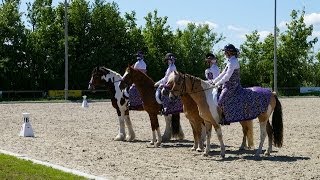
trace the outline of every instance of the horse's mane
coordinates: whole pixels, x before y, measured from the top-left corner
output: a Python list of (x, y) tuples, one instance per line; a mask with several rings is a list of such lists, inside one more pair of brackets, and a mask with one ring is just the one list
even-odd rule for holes
[(200, 78), (189, 74), (176, 71), (180, 76), (184, 76), (187, 77), (193, 81), (198, 81), (202, 84), (205, 84), (207, 87), (204, 88), (208, 88), (212, 86), (213, 85), (208, 82)]
[(103, 66), (100, 67), (100, 68), (105, 71), (108, 71), (116, 75), (116, 76), (120, 76), (118, 77), (122, 78), (122, 74), (121, 76), (119, 73), (112, 70)]
[(155, 83), (151, 77), (150, 77), (145, 73), (139, 70), (132, 67), (127, 67), (131, 69), (129, 70), (132, 70), (137, 73), (140, 77), (144, 78), (144, 82), (149, 82), (150, 84), (154, 84)]

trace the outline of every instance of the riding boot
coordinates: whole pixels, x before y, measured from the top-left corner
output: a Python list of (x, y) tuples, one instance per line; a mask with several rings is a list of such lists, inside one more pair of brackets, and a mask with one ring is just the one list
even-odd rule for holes
[(218, 107), (218, 112), (220, 117), (220, 121), (219, 124), (224, 125), (230, 125), (230, 123), (225, 121), (225, 116), (223, 112), (222, 108)]

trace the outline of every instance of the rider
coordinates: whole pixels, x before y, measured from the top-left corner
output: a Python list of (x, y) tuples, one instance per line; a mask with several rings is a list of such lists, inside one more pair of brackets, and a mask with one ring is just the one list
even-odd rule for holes
[[(132, 85), (129, 89), (129, 109), (133, 110), (137, 110), (142, 109), (143, 103), (141, 98), (139, 94), (137, 89), (133, 83)], [(137, 60), (132, 68), (137, 69), (145, 73), (147, 72), (147, 68), (146, 64), (144, 60), (144, 56), (143, 52), (139, 50), (135, 55)]]
[(133, 67), (136, 69), (137, 69), (145, 73), (146, 73), (147, 69), (146, 71), (147, 67), (146, 64), (144, 60), (144, 56), (143, 52), (139, 50), (135, 55), (137, 60)]
[(165, 62), (167, 62), (168, 66), (168, 67), (165, 73), (165, 76), (157, 82), (155, 84), (156, 87), (160, 87), (158, 89), (163, 87), (164, 84), (165, 86), (166, 82), (167, 84), (168, 78), (171, 72), (175, 71), (176, 69), (175, 63), (176, 59), (173, 53), (167, 53), (165, 56)]
[(205, 76), (207, 80), (212, 80), (216, 78), (220, 73), (220, 70), (218, 66), (217, 65), (217, 59), (214, 54), (210, 53), (207, 53), (205, 57), (205, 60), (208, 66), (208, 67), (205, 71)]
[(236, 49), (234, 45), (230, 44), (229, 44), (225, 46), (223, 50), (225, 55), (228, 59), (228, 61), (225, 68), (220, 75), (213, 80), (212, 83), (217, 87), (222, 85), (222, 90), (221, 95), (220, 95), (218, 104), (222, 112), (223, 110), (224, 112), (225, 108), (229, 108), (225, 105), (227, 104), (229, 99), (230, 99), (235, 95), (238, 88), (241, 88), (240, 79), (240, 65), (238, 59), (237, 60), (239, 53), (238, 49)]

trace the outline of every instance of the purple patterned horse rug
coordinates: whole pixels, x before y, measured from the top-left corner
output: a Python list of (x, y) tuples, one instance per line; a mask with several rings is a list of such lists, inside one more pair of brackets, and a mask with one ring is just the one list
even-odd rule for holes
[[(210, 145), (211, 127), (213, 126), (216, 132), (221, 148), (220, 154), (223, 159), (225, 156), (225, 148), (220, 123), (220, 116), (216, 105), (225, 99), (220, 97), (218, 103), (217, 98), (217, 89), (207, 82), (188, 74), (185, 74), (174, 71), (169, 77), (168, 84), (171, 88), (169, 95), (170, 98), (174, 98), (179, 97), (184, 94), (189, 94), (192, 99), (196, 102), (199, 111), (199, 115), (203, 118), (205, 122), (207, 138), (206, 143), (205, 156), (209, 151)], [(236, 99), (235, 103), (239, 104), (245, 97), (251, 100), (248, 102), (260, 102), (254, 104), (257, 106), (261, 106), (258, 111), (263, 111), (257, 116), (260, 124), (260, 140), (259, 147), (254, 156), (260, 156), (266, 135), (268, 135), (268, 148), (264, 154), (269, 156), (272, 151), (272, 147), (273, 143), (277, 147), (282, 147), (283, 141), (283, 129), (282, 106), (276, 94), (265, 89), (256, 87), (249, 89), (244, 89), (240, 86), (235, 86), (232, 84), (229, 88), (234, 88), (233, 94), (224, 97), (233, 97), (234, 94), (239, 93), (242, 95), (247, 95), (240, 99)], [(248, 116), (249, 117), (255, 116), (253, 112)], [(269, 118), (272, 114), (272, 120), (270, 124)], [(249, 112), (249, 108), (242, 111), (245, 112)], [(264, 103), (268, 103), (265, 110)], [(253, 107), (251, 104), (247, 107)], [(223, 91), (227, 89), (224, 87)], [(268, 97), (271, 100), (267, 100)], [(222, 94), (226, 92), (222, 92)]]
[(162, 111), (161, 113), (165, 115), (175, 114), (178, 113), (182, 113), (183, 111), (183, 105), (180, 98), (175, 99), (173, 100), (171, 99), (167, 96), (162, 95), (161, 91), (168, 91), (170, 90), (169, 87), (165, 86), (163, 87), (159, 87), (159, 90), (156, 91), (156, 99), (159, 104), (162, 104)]
[(139, 93), (135, 85), (132, 85), (129, 89), (129, 103), (128, 103), (130, 111), (131, 110), (139, 110), (143, 109), (143, 102)]
[(223, 90), (220, 97), (224, 97), (219, 100), (219, 104), (222, 109), (223, 113), (223, 119), (221, 119), (221, 123), (232, 123), (241, 121), (254, 119), (258, 117), (258, 115), (262, 113), (267, 111), (268, 105), (269, 105), (272, 92), (268, 89), (259, 87), (243, 88), (239, 86), (233, 91), (229, 91)]

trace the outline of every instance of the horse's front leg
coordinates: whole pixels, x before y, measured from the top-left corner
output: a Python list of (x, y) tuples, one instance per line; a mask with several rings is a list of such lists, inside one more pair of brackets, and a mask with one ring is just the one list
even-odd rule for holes
[(212, 125), (211, 123), (205, 123), (206, 133), (206, 147), (204, 152), (204, 156), (208, 156), (208, 155), (210, 151), (210, 141), (211, 137)]
[(126, 135), (125, 130), (125, 124), (124, 117), (125, 116), (122, 115), (118, 116), (119, 126), (119, 130), (117, 136), (113, 139), (116, 141), (121, 141), (125, 140)]
[[(162, 140), (159, 124), (158, 120), (157, 113), (152, 113), (154, 114), (149, 113), (150, 121), (151, 121), (152, 137), (152, 142), (151, 140), (150, 144), (154, 144), (155, 147), (159, 147), (161, 144)], [(159, 138), (156, 138), (156, 134), (157, 136)]]
[(219, 124), (216, 124), (214, 127), (219, 141), (220, 143), (221, 150), (220, 154), (222, 158), (225, 158), (225, 146), (223, 141), (223, 137), (221, 127)]
[(162, 139), (165, 143), (165, 141), (169, 141), (170, 140), (172, 135), (172, 131), (170, 130), (172, 130), (171, 125), (172, 116), (171, 114), (169, 115), (164, 115), (165, 120), (166, 124), (165, 130), (163, 136), (162, 135)]
[(133, 141), (135, 139), (135, 135), (132, 125), (129, 114), (129, 110), (127, 108), (124, 112), (125, 115), (124, 116), (125, 122), (128, 129), (129, 134), (128, 134), (126, 138), (128, 142), (129, 141)]

